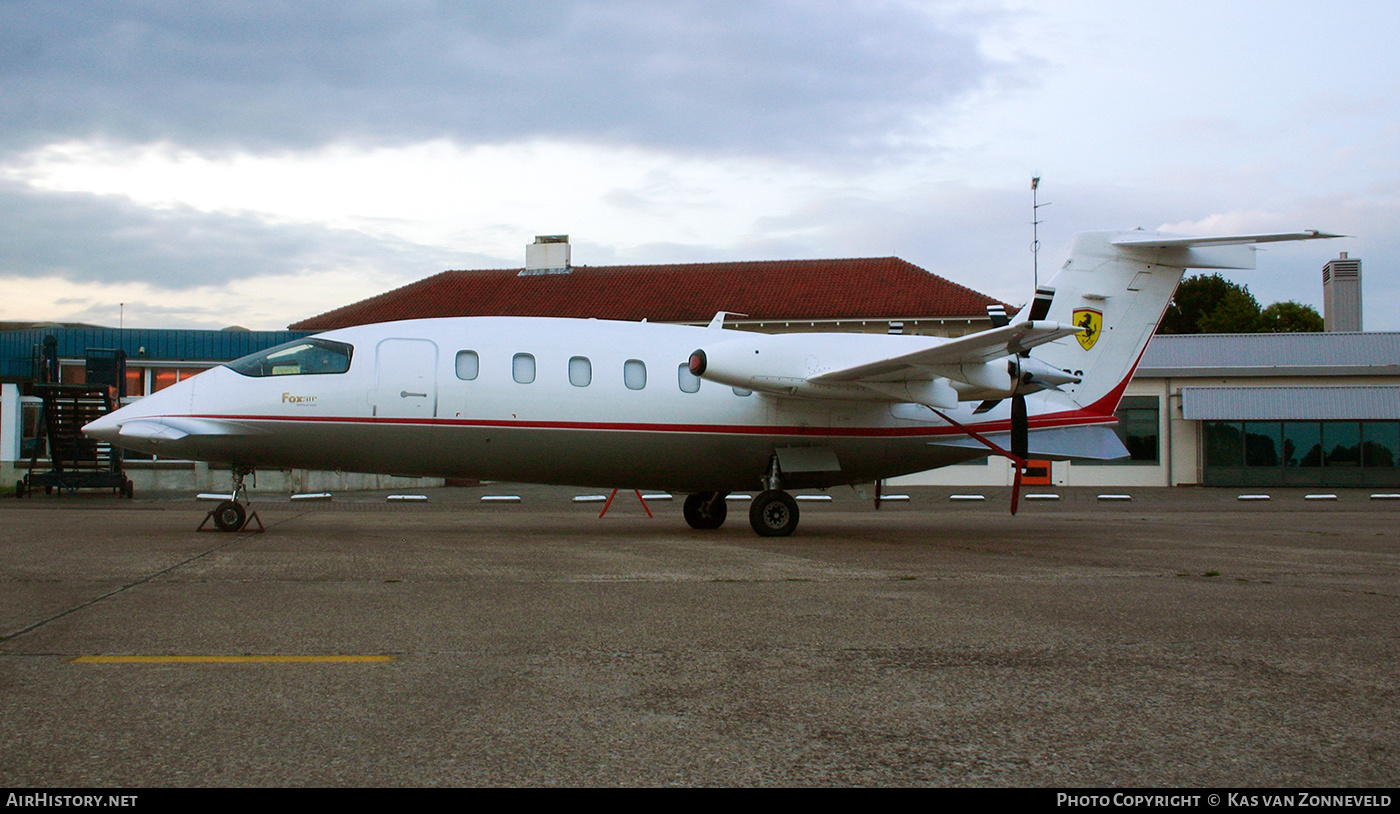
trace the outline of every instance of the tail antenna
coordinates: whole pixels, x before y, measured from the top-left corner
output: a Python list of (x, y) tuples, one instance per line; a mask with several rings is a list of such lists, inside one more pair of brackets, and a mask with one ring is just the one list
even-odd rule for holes
[(1032, 213), (1033, 241), (1031, 247), (1033, 255), (1033, 281), (1036, 287), (1039, 288), (1038, 273), (1038, 254), (1040, 247), (1040, 242), (1038, 238), (1038, 226), (1041, 222), (1038, 215), (1039, 208), (1051, 205), (1052, 201), (1041, 205), (1038, 201), (1038, 187), (1041, 179), (1038, 175), (1032, 177), (1031, 184), (1033, 202)]

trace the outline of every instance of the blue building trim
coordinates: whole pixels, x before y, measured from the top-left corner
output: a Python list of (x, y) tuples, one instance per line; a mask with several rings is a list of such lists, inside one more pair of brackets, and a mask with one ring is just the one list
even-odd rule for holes
[(88, 348), (122, 349), (130, 361), (148, 360), (175, 362), (224, 362), (312, 334), (306, 331), (242, 331), (55, 327), (0, 332), (0, 379), (11, 381), (33, 378), (35, 372), (31, 360), (42, 353), (45, 337), (52, 336), (57, 340), (57, 353), (62, 358), (83, 358)]

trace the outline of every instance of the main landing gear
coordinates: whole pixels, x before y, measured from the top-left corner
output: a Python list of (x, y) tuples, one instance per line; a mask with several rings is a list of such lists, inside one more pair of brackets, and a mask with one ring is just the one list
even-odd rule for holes
[(247, 492), (244, 482), (245, 477), (253, 471), (250, 467), (234, 466), (233, 471), (233, 490), (229, 500), (222, 501), (214, 509), (209, 512), (201, 523), (198, 530), (204, 530), (205, 524), (212, 520), (216, 529), (225, 532), (236, 532), (242, 530), (250, 520), (257, 523), (259, 532), (266, 530), (256, 512), (249, 513), (248, 506)]
[(781, 537), (788, 536), (797, 528), (799, 517), (798, 506), (794, 498), (786, 492), (779, 489), (766, 489), (752, 500), (749, 513), (751, 526), (758, 535), (768, 537)]
[[(763, 480), (764, 489), (752, 500), (749, 510), (750, 525), (758, 535), (768, 537), (787, 537), (796, 529), (799, 519), (798, 505), (793, 497), (780, 488), (780, 473), (775, 455)], [(718, 529), (724, 522), (728, 513), (725, 501), (727, 492), (702, 492), (689, 495), (684, 504), (684, 516), (690, 526), (697, 529)]]
[(726, 492), (703, 492), (691, 494), (686, 498), (683, 509), (685, 519), (692, 528), (706, 530), (719, 528), (727, 518)]

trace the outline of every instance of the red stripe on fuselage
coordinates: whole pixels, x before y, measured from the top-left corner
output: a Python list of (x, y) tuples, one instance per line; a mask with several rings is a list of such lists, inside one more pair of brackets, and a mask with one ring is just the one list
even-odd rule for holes
[[(569, 430), (754, 435), (800, 435), (843, 437), (903, 437), (963, 435), (961, 430), (952, 426), (838, 428), (832, 427), (642, 423), (515, 420), (317, 416), (231, 415), (199, 414), (188, 416), (173, 416), (216, 420), (291, 423), (317, 423), (403, 425), (515, 429)], [(1030, 418), (1030, 429), (1039, 429), (1115, 422), (1114, 416), (1078, 411)], [(1010, 431), (1008, 420), (965, 425), (982, 433)]]

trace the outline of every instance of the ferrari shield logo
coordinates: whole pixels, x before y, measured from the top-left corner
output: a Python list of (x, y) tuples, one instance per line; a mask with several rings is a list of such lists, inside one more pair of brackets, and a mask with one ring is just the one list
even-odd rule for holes
[(1073, 324), (1085, 331), (1076, 335), (1078, 342), (1086, 351), (1092, 348), (1099, 338), (1102, 327), (1102, 313), (1099, 309), (1085, 308), (1080, 308), (1073, 311)]

